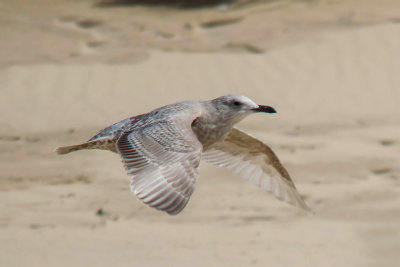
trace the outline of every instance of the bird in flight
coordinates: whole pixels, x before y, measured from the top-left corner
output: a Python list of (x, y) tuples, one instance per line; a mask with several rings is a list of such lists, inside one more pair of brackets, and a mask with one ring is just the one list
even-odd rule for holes
[(148, 113), (128, 118), (114, 124), (104, 129), (85, 143), (57, 148), (55, 153), (64, 154), (81, 149), (103, 149), (118, 153), (122, 159), (123, 164), (131, 181), (131, 190), (144, 204), (172, 215), (177, 214), (183, 210), (194, 190), (198, 175), (198, 169), (201, 159), (212, 164), (226, 168), (241, 176), (245, 179), (272, 193), (276, 198), (306, 210), (310, 210), (298, 192), (289, 174), (270, 147), (254, 137), (234, 127), (234, 125), (249, 115), (256, 113), (276, 113), (275, 109), (269, 106), (259, 105), (244, 95), (227, 95), (208, 101), (185, 101), (163, 106)]

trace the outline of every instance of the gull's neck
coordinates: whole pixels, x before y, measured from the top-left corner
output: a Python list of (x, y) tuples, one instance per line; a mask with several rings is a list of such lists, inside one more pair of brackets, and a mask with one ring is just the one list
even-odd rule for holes
[(232, 128), (236, 122), (235, 122), (234, 118), (227, 116), (227, 114), (216, 109), (214, 105), (208, 101), (204, 101), (202, 104), (204, 109), (202, 115), (195, 120), (192, 125), (192, 128), (197, 137), (202, 144), (204, 149), (205, 149), (215, 143), (221, 141), (225, 138)]

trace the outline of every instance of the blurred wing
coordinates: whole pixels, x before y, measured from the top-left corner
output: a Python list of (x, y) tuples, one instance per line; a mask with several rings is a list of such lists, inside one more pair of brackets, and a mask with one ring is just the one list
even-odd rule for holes
[(203, 153), (203, 159), (208, 162), (219, 166), (228, 168), (245, 179), (271, 192), (279, 199), (306, 210), (310, 210), (299, 194), (295, 186), (288, 173), (272, 150), (268, 146), (257, 139), (235, 128), (234, 127), (223, 142), (217, 143), (212, 146)]
[(189, 118), (176, 118), (176, 121), (160, 121), (136, 128), (130, 130), (122, 134), (117, 143), (117, 149), (122, 158), (122, 161), (131, 179), (131, 191), (144, 203), (152, 207), (166, 212), (172, 215), (180, 212), (186, 205), (190, 197), (194, 190), (198, 174), (197, 170), (201, 158), (202, 146), (194, 134), (190, 126), (193, 119)]

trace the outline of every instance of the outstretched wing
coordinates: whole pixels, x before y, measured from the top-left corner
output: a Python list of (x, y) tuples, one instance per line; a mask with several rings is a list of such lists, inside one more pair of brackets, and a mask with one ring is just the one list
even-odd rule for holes
[(208, 162), (219, 166), (228, 168), (245, 179), (271, 192), (279, 199), (306, 210), (310, 210), (299, 194), (295, 186), (288, 173), (272, 150), (265, 144), (259, 140), (235, 128), (234, 127), (224, 141), (215, 144), (203, 152), (203, 159)]
[(121, 135), (117, 142), (117, 149), (122, 158), (122, 161), (131, 179), (131, 190), (142, 202), (152, 207), (166, 212), (170, 214), (177, 214), (185, 207), (190, 197), (194, 190), (198, 174), (197, 170), (201, 158), (202, 146), (194, 134), (191, 128), (191, 123), (194, 119), (193, 114), (189, 115), (182, 114), (179, 116), (175, 116), (172, 120), (168, 120), (153, 122), (130, 129)]

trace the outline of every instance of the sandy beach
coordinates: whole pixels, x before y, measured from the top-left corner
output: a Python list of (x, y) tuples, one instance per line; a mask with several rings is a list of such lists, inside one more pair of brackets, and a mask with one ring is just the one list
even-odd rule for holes
[[(98, 5), (96, 1), (39, 0), (34, 2), (4, 0), (0, 5), (0, 122), (0, 266), (399, 266), (400, 262), (400, 52), (400, 7), (397, 1), (326, 1), (244, 1), (193, 8), (152, 5)], [(142, 205), (129, 190), (129, 180), (117, 154), (103, 151), (81, 151), (62, 156), (54, 154), (55, 147), (83, 142), (114, 122), (170, 103), (188, 99), (205, 100), (232, 93), (246, 95), (261, 104), (274, 106), (278, 113), (273, 115), (257, 114), (245, 120), (238, 126), (271, 146), (291, 174), (299, 190), (315, 214), (308, 214), (282, 202), (228, 171), (202, 162), (196, 190), (186, 208), (178, 216), (170, 216)]]

